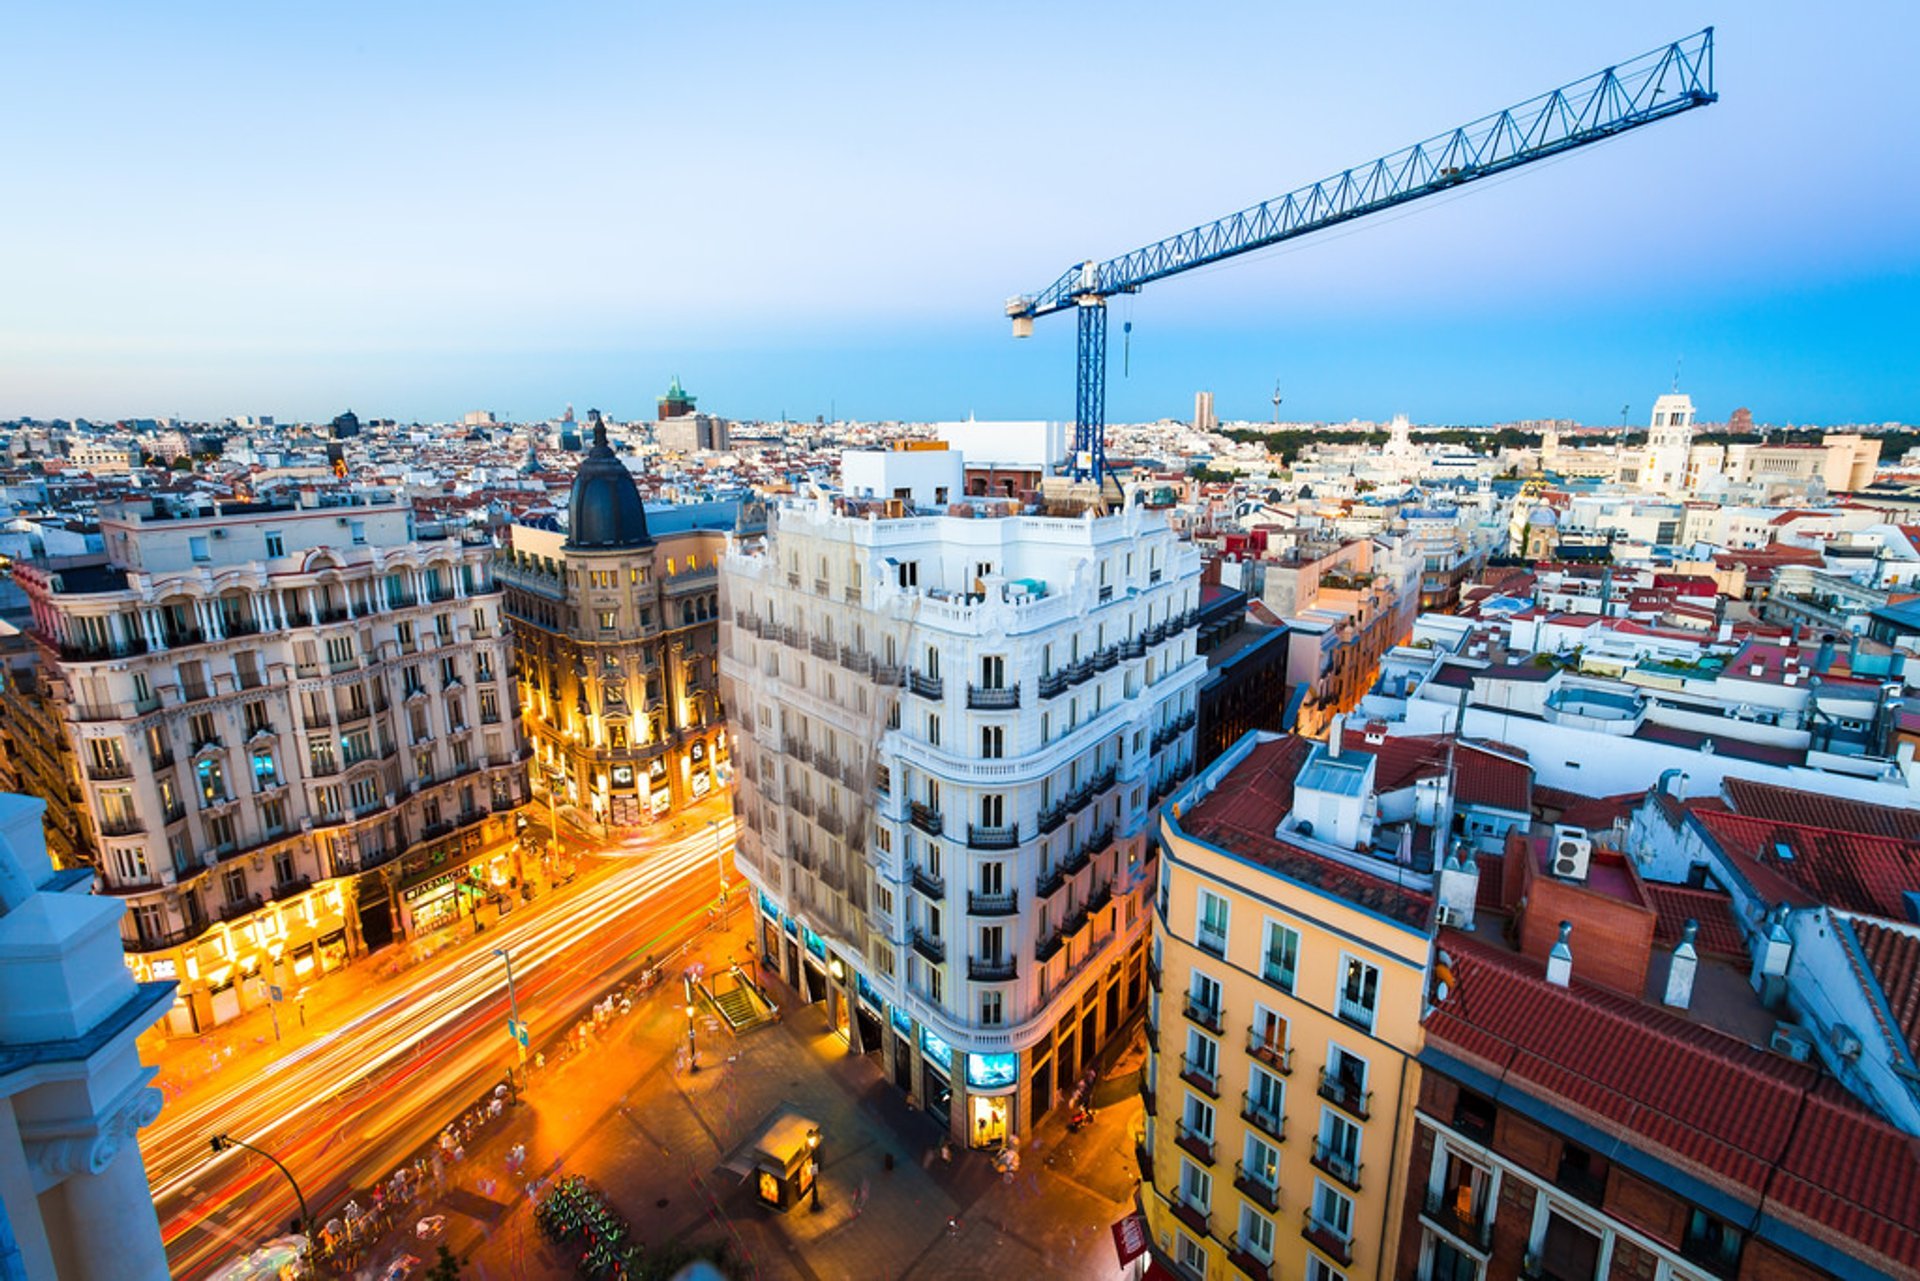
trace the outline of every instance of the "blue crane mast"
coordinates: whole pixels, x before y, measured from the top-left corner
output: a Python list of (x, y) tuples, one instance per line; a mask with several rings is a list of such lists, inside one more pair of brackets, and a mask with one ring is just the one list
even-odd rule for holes
[(1071, 308), (1078, 316), (1078, 369), (1072, 473), (1076, 479), (1104, 480), (1106, 302), (1112, 296), (1136, 292), (1151, 282), (1213, 264), (1517, 169), (1717, 101), (1713, 86), (1712, 27), (1493, 114), (1297, 190), (1112, 259), (1075, 264), (1039, 294), (1015, 296), (1005, 304), (1015, 337), (1030, 336), (1034, 319)]

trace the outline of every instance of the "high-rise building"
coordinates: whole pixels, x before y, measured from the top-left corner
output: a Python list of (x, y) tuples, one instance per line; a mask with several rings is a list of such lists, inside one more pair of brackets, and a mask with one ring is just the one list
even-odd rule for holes
[(1207, 666), (1195, 651), (1200, 562), (1158, 512), (1130, 502), (1114, 514), (1065, 519), (1018, 514), (1002, 499), (963, 498), (964, 461), (956, 450), (848, 453), (845, 494), (794, 501), (774, 512), (762, 550), (730, 553), (722, 572), (727, 686), (741, 764), (738, 865), (753, 889), (764, 958), (860, 1052), (883, 1055), (889, 1080), (940, 1118), (960, 1143), (997, 1147), (1067, 1097), (1143, 996), (1149, 820), (1165, 794), (1192, 769), (1196, 693)]
[(1675, 392), (1658, 396), (1652, 412), (1648, 442), (1643, 455), (1638, 478), (1640, 488), (1657, 493), (1678, 493), (1685, 487), (1688, 460), (1693, 438), (1695, 411), (1689, 396)]
[(729, 755), (717, 677), (719, 557), (744, 510), (739, 504), (705, 504), (655, 513), (652, 528), (633, 477), (608, 444), (605, 428), (595, 420), (593, 445), (578, 469), (570, 496), (568, 530), (514, 526), (496, 570), (513, 623), (527, 734), (536, 754), (534, 782), (553, 810), (569, 809), (578, 821), (602, 827), (636, 826), (698, 801), (727, 781)]
[(222, 1023), (266, 999), (268, 985), (300, 985), (403, 932), (414, 936), (494, 909), (517, 880), (515, 810), (526, 799), (525, 762), (506, 673), (511, 662), (487, 545), (416, 538), (407, 507), (344, 497), (296, 503), (228, 503), (199, 511), (135, 501), (101, 518), (106, 555), (15, 566), (15, 577), (30, 598), (40, 657), (35, 686), (0, 703), (11, 715), (20, 697), (39, 699), (70, 740), (76, 769), (67, 792), (97, 863), (98, 890), (127, 902), (121, 933), (137, 976), (180, 983), (168, 1027), (181, 1035)]
[(657, 419), (665, 420), (695, 413), (696, 398), (684, 391), (676, 374), (672, 380), (669, 388), (657, 401)]
[(1214, 396), (1212, 392), (1204, 390), (1196, 392), (1193, 425), (1197, 431), (1213, 431), (1217, 425), (1214, 409)]

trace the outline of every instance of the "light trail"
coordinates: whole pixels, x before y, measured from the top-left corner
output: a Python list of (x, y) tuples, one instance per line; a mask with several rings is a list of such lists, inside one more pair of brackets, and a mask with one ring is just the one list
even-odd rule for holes
[[(667, 934), (697, 925), (714, 892), (714, 833), (704, 828), (652, 848), (643, 859), (627, 855), (549, 911), (522, 911), (420, 967), (312, 1042), (294, 1048), (259, 1070), (209, 1082), (166, 1110), (142, 1138), (152, 1187), (177, 1276), (194, 1273), (256, 1229), (277, 1231), (286, 1221), (292, 1198), (268, 1165), (209, 1150), (208, 1135), (229, 1130), (272, 1150), (297, 1170), (318, 1214), (330, 1193), (379, 1177), (469, 1102), (458, 1090), (508, 1065), (505, 974), (494, 948), (511, 948), (521, 1011), (540, 1037), (598, 996), (610, 977), (651, 951), (664, 952)], [(731, 819), (721, 825), (722, 849), (731, 849)]]

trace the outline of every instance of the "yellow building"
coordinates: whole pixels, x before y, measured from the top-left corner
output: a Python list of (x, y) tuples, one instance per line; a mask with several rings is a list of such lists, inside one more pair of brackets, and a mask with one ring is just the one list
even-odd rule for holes
[[(1255, 732), (1245, 737), (1179, 796), (1161, 821), (1163, 852), (1157, 903), (1141, 1199), (1156, 1252), (1181, 1275), (1207, 1281), (1244, 1277), (1318, 1280), (1391, 1276), (1410, 1130), (1402, 1122), (1417, 1095), (1417, 1053), (1431, 937), (1433, 874), (1417, 871), (1445, 814), (1408, 815), (1399, 833), (1381, 815), (1373, 756), (1325, 744)], [(1384, 842), (1404, 853), (1398, 861), (1376, 853)]]

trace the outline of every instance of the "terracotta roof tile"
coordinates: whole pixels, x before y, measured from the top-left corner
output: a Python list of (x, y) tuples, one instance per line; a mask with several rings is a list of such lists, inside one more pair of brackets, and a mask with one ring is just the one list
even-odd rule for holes
[(1920, 810), (1898, 808), (1777, 785), (1730, 777), (1724, 781), (1722, 791), (1735, 812), (1753, 817), (1877, 836), (1920, 840)]
[(1817, 1070), (1580, 980), (1565, 989), (1548, 984), (1533, 963), (1450, 929), (1441, 938), (1453, 961), (1456, 989), (1425, 1021), (1429, 1044), (1486, 1066), (1512, 1085), (1621, 1132), (1638, 1146), (1728, 1187), (1750, 1205), (1760, 1205), (1857, 1259), (1878, 1259), (1910, 1273), (1920, 1268), (1920, 1144), (1868, 1111)]
[[(1907, 916), (1906, 894), (1920, 890), (1920, 842), (1867, 835), (1733, 813), (1696, 810), (1690, 804), (1695, 816), (1727, 854), (1740, 856), (1798, 887), (1804, 894), (1831, 906), (1897, 920)], [(1776, 848), (1785, 845), (1793, 857), (1781, 858)]]
[(1644, 889), (1657, 914), (1655, 941), (1657, 946), (1669, 949), (1678, 944), (1688, 919), (1697, 922), (1696, 949), (1704, 955), (1712, 955), (1744, 963), (1748, 958), (1743, 936), (1733, 912), (1730, 896), (1722, 892), (1654, 882), (1643, 882)]
[(1916, 1059), (1920, 1061), (1920, 930), (1886, 925), (1855, 917), (1842, 919), (1851, 929), (1872, 978), (1881, 991), (1894, 1024), (1888, 1031), (1896, 1035)]

